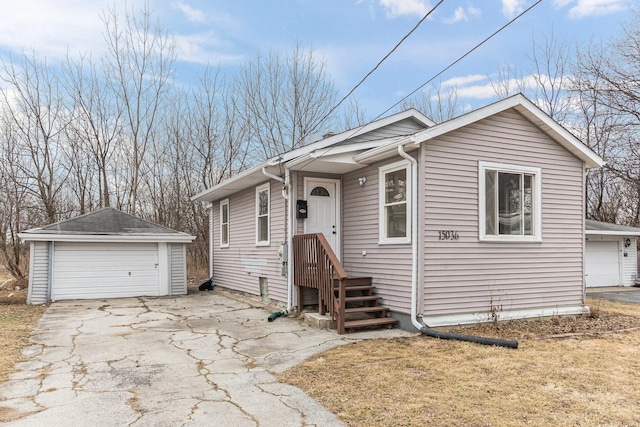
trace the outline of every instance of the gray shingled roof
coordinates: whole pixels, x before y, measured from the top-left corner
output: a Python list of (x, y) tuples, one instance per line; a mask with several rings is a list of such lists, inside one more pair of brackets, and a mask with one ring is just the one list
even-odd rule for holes
[(637, 228), (629, 226), (619, 225), (608, 223), (592, 220), (586, 220), (586, 225), (585, 229), (587, 234), (595, 234), (590, 232), (599, 232), (602, 234), (607, 234), (607, 233), (620, 235), (624, 234), (633, 235), (640, 235), (640, 228)]
[(32, 234), (71, 235), (115, 235), (130, 236), (173, 235), (177, 236), (186, 234), (139, 218), (113, 208), (107, 207), (63, 221), (42, 227), (25, 231), (23, 234)]

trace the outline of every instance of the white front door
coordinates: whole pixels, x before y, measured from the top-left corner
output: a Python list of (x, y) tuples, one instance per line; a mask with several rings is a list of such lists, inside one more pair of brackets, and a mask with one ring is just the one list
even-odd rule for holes
[(340, 180), (313, 178), (305, 178), (304, 182), (305, 186), (305, 195), (308, 205), (308, 216), (304, 223), (304, 229), (305, 233), (323, 233), (338, 258), (340, 258), (340, 244), (339, 215), (338, 213), (340, 196)]

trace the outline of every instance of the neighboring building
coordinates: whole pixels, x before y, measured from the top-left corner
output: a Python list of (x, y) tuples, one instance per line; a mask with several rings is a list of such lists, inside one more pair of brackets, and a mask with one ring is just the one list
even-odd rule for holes
[[(258, 295), (294, 306), (299, 283), (294, 283), (294, 260), (293, 235), (322, 232), (349, 276), (370, 276), (382, 303), (407, 327), (420, 325), (419, 319), (430, 326), (472, 323), (496, 318), (518, 318), (583, 313), (585, 299), (584, 240), (585, 170), (603, 165), (602, 159), (523, 96), (517, 95), (437, 125), (416, 111), (409, 110), (327, 138), (265, 162), (193, 197), (193, 201), (210, 202), (211, 275), (216, 285)], [(304, 292), (305, 303), (315, 295)]]
[(185, 244), (191, 242), (195, 237), (141, 219), (112, 208), (104, 208), (50, 225), (21, 232), (18, 237), (30, 242), (30, 269), (27, 303), (38, 304), (54, 300), (109, 298), (187, 294)]
[(585, 263), (586, 287), (627, 286), (633, 286), (637, 275), (637, 238), (640, 234), (640, 228), (612, 224), (590, 220), (586, 220), (586, 242)]

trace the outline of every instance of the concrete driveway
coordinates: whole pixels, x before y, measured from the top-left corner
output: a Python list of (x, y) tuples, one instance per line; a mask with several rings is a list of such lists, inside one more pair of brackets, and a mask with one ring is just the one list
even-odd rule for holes
[(0, 411), (22, 417), (6, 424), (12, 426), (261, 426), (342, 426), (336, 417), (297, 388), (278, 383), (274, 374), (286, 370), (316, 353), (361, 339), (409, 334), (399, 330), (376, 331), (340, 336), (332, 331), (312, 329), (293, 318), (279, 318), (269, 324), (266, 317), (272, 311), (218, 290), (179, 297), (118, 299), (111, 300), (56, 302), (49, 307), (31, 337), (33, 344), (23, 351), (29, 360), (18, 365), (18, 372), (12, 375), (11, 380), (0, 385)]
[(613, 301), (635, 303), (640, 304), (640, 287), (604, 287), (602, 288), (591, 288), (587, 289), (587, 295), (591, 297), (605, 299)]

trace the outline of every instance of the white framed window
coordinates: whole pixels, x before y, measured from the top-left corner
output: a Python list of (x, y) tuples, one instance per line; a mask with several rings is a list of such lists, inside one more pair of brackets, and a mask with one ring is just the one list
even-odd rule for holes
[(268, 246), (270, 243), (270, 223), (269, 219), (270, 211), (270, 187), (269, 182), (260, 186), (256, 187), (256, 246)]
[(410, 167), (408, 161), (402, 161), (379, 167), (379, 244), (399, 244), (410, 243), (411, 229), (411, 223), (410, 219), (411, 213), (411, 184)]
[(541, 242), (541, 168), (485, 162), (480, 161), (479, 166), (479, 237), (481, 241), (500, 241), (504, 242), (521, 241)]
[(230, 237), (229, 218), (230, 213), (229, 208), (229, 199), (225, 199), (220, 202), (220, 247), (223, 248), (229, 247), (229, 235)]

